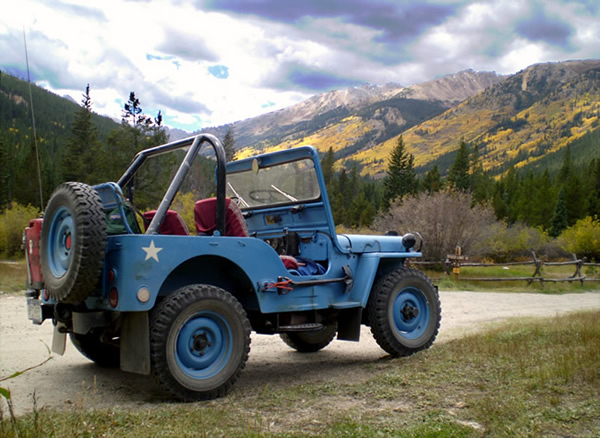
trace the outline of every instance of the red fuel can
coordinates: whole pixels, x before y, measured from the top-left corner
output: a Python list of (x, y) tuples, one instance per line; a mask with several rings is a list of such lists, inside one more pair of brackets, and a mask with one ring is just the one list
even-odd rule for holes
[(40, 247), (40, 238), (43, 220), (41, 217), (30, 221), (28, 226), (25, 230), (25, 236), (24, 241), (25, 251), (28, 269), (28, 277), (26, 286), (30, 289), (40, 290), (43, 286), (43, 280), (41, 272)]

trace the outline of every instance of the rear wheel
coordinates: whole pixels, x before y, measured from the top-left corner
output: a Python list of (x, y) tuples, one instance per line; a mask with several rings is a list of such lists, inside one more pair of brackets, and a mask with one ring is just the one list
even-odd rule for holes
[(299, 352), (306, 353), (319, 351), (331, 343), (335, 336), (337, 331), (337, 328), (335, 324), (325, 326), (319, 330), (296, 332), (289, 332), (280, 334), (281, 339), (289, 346)]
[(417, 270), (404, 268), (392, 272), (383, 277), (377, 282), (369, 300), (367, 308), (372, 333), (379, 346), (393, 356), (406, 356), (431, 346), (436, 337), (439, 330), (441, 319), (441, 308), (437, 290), (426, 275)]
[(78, 351), (84, 356), (102, 367), (111, 368), (118, 367), (120, 363), (120, 348), (115, 344), (101, 342), (101, 332), (92, 331), (85, 335), (73, 333), (70, 333), (70, 337), (71, 341)]
[(164, 299), (153, 312), (150, 335), (152, 369), (159, 382), (176, 397), (185, 401), (190, 401), (211, 399), (225, 395), (237, 380), (247, 361), (250, 348), (250, 324), (243, 308), (237, 299), (228, 292), (215, 286), (205, 285), (194, 285), (181, 288)]
[(59, 186), (52, 195), (46, 209), (41, 234), (40, 246), (41, 268), (45, 286), (52, 298), (61, 302), (77, 304), (83, 301), (97, 285), (102, 270), (106, 240), (106, 225), (102, 202), (98, 193), (91, 187), (85, 184), (73, 182), (67, 182)]

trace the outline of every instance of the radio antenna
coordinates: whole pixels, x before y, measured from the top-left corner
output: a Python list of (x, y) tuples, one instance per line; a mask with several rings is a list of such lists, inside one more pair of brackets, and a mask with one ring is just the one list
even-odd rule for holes
[(26, 59), (27, 77), (28, 82), (29, 86), (29, 92), (31, 112), (33, 135), (36, 157), (37, 169), (38, 183), (40, 202), (40, 208), (42, 212), (44, 208), (44, 204), (42, 188), (41, 171), (37, 138), (32, 93), (32, 89), (30, 75), (26, 37), (25, 27), (23, 25), (23, 31), (25, 54)]

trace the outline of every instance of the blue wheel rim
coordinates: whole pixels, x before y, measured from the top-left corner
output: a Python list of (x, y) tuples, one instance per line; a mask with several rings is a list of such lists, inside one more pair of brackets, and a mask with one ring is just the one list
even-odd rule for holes
[(50, 229), (48, 235), (47, 248), (47, 256), (48, 264), (53, 276), (57, 278), (63, 277), (69, 269), (76, 237), (74, 223), (72, 215), (66, 207), (61, 207), (55, 212), (50, 224)]
[(211, 311), (200, 311), (190, 316), (181, 327), (177, 335), (175, 346), (175, 359), (178, 367), (187, 376), (194, 379), (208, 379), (218, 374), (227, 366), (232, 354), (232, 330), (228, 321), (218, 314)]
[(393, 322), (397, 333), (403, 338), (413, 340), (418, 338), (424, 334), (429, 324), (430, 314), (428, 303), (426, 298), (422, 291), (414, 287), (408, 287), (399, 291), (394, 300), (392, 308)]

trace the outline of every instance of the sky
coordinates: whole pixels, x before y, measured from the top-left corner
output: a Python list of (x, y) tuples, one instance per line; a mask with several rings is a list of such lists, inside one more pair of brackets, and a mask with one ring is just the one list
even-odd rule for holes
[(88, 83), (94, 111), (120, 120), (124, 104), (133, 90), (146, 114), (154, 116), (161, 110), (164, 124), (189, 131), (226, 124), (290, 106), (316, 94), (370, 83), (380, 85), (391, 82), (407, 86), (469, 69), (511, 75), (535, 63), (582, 59), (600, 59), (600, 0), (509, 0), (487, 1), (449, 0), (116, 0), (4, 0), (0, 21), (0, 70), (27, 79), (25, 48), (26, 41), (31, 81), (59, 95), (72, 97), (79, 104)]

